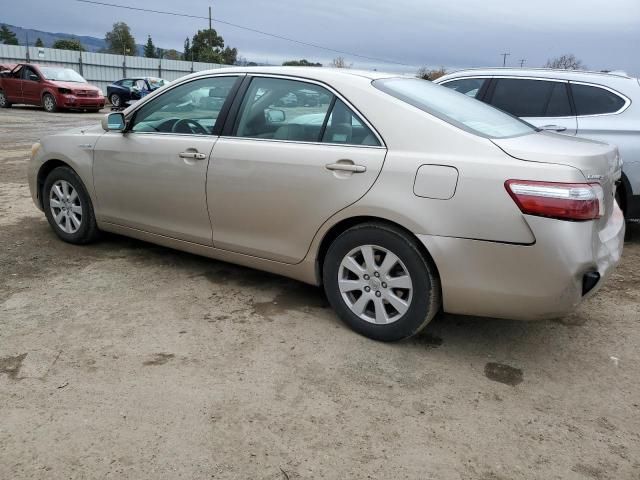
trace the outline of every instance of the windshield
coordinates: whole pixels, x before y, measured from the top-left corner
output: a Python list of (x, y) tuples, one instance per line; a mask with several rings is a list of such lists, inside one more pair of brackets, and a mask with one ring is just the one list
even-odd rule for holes
[(83, 77), (73, 70), (68, 68), (40, 67), (41, 72), (47, 80), (68, 82), (87, 83)]
[(372, 81), (373, 85), (380, 90), (466, 131), (488, 138), (507, 138), (527, 134), (536, 131), (534, 127), (519, 119), (465, 95), (425, 80), (404, 78), (391, 78)]

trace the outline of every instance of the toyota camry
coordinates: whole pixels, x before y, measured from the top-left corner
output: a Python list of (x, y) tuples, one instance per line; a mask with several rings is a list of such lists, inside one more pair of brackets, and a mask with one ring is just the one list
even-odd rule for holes
[(54, 232), (64, 241), (81, 245), (96, 240), (101, 230), (130, 236), (154, 243), (291, 277), (323, 288), (338, 316), (356, 331), (373, 339), (392, 341), (415, 335), (439, 312), (523, 320), (563, 317), (598, 290), (620, 259), (625, 228), (623, 216), (614, 198), (622, 167), (616, 147), (602, 143), (543, 132), (522, 121), (467, 96), (423, 80), (376, 72), (311, 68), (252, 67), (220, 69), (192, 74), (150, 94), (123, 112), (109, 113), (99, 125), (50, 135), (33, 146), (28, 180), (35, 204), (43, 210)]

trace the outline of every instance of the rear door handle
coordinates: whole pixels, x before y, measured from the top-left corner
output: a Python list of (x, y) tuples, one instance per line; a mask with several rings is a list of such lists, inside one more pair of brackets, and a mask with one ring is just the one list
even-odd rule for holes
[(357, 173), (361, 173), (366, 172), (366, 167), (361, 165), (357, 165), (345, 163), (334, 163), (332, 164), (327, 164), (326, 167), (328, 170), (337, 171), (341, 171)]
[(183, 152), (179, 153), (179, 157), (187, 159), (192, 159), (201, 160), (206, 159), (206, 155), (203, 153), (194, 152), (190, 152), (186, 151), (188, 152)]
[(541, 127), (540, 126), (541, 130), (549, 131), (562, 132), (567, 130), (567, 127), (556, 125), (546, 125)]

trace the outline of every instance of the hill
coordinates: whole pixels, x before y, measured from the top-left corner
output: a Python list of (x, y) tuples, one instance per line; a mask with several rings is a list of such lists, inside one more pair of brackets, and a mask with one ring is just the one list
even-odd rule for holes
[[(33, 46), (38, 37), (43, 41), (45, 47), (51, 47), (56, 40), (65, 39), (76, 39), (80, 41), (87, 51), (96, 52), (104, 50), (107, 46), (104, 39), (91, 36), (74, 35), (60, 32), (48, 32), (39, 30), (20, 27), (8, 24), (4, 24), (15, 33), (21, 45), (26, 45), (28, 39), (29, 45)], [(143, 55), (143, 45), (137, 44), (138, 55)]]

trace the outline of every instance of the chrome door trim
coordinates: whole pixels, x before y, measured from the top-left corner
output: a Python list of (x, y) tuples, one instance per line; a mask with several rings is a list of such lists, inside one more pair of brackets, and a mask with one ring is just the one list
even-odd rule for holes
[(242, 137), (226, 135), (222, 135), (218, 137), (218, 139), (237, 140), (250, 141), (269, 142), (282, 143), (299, 144), (319, 146), (328, 146), (351, 147), (357, 148), (378, 149), (386, 150), (387, 147), (375, 145), (365, 145), (349, 144), (339, 143), (321, 142), (303, 141), (280, 139), (273, 139), (254, 137)]

